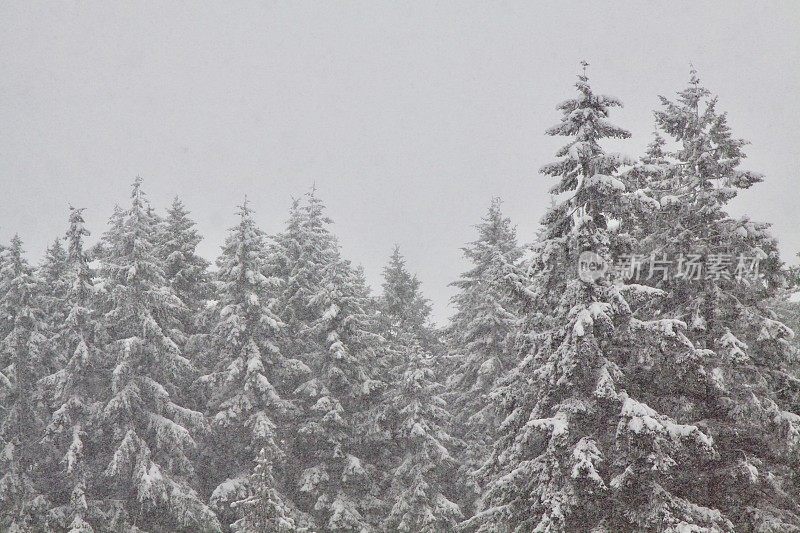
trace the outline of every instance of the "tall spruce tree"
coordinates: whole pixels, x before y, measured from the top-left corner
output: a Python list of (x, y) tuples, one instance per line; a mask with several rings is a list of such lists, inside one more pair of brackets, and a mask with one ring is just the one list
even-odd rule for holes
[[(13, 389), (9, 377), (14, 367), (6, 368), (6, 365), (11, 362), (9, 357), (3, 357), (0, 367), (0, 398), (4, 397), (8, 393)], [(0, 243), (0, 273), (5, 271), (7, 262), (9, 256), (6, 246)], [(12, 325), (9, 320), (4, 320), (0, 319), (0, 339), (4, 339), (10, 330)], [(4, 403), (0, 402), (0, 426), (2, 423), (7, 413), (7, 409)]]
[(114, 217), (102, 258), (101, 271), (110, 301), (103, 321), (111, 339), (105, 349), (113, 363), (108, 400), (102, 408), (103, 456), (107, 461), (104, 472), (105, 480), (98, 488), (109, 505), (118, 503), (111, 523), (113, 527), (164, 530), (209, 531), (219, 530), (220, 526), (214, 514), (198, 497), (193, 487), (196, 472), (193, 463), (197, 447), (193, 434), (205, 428), (203, 414), (181, 406), (181, 386), (194, 372), (192, 365), (182, 354), (173, 337), (179, 314), (185, 307), (168, 286), (156, 253), (157, 224), (141, 186), (142, 179), (137, 177), (132, 186), (131, 207)]
[(62, 475), (53, 476), (49, 488), (54, 506), (52, 512), (59, 526), (70, 533), (86, 533), (94, 531), (93, 524), (102, 530), (103, 524), (102, 510), (98, 504), (99, 495), (91, 490), (92, 478), (96, 471), (96, 464), (93, 460), (98, 449), (98, 434), (95, 422), (102, 405), (101, 392), (110, 375), (98, 343), (97, 322), (99, 318), (94, 310), (94, 289), (93, 276), (84, 247), (84, 239), (91, 234), (84, 226), (83, 209), (70, 208), (69, 225), (66, 234), (66, 278), (68, 286), (64, 300), (67, 316), (57, 333), (58, 345), (64, 352), (65, 366), (47, 378), (48, 389), (52, 390), (53, 410), (43, 441), (54, 449), (51, 474), (57, 472)]
[(162, 241), (159, 245), (158, 252), (163, 264), (165, 278), (175, 294), (185, 305), (185, 313), (180, 317), (184, 329), (183, 334), (188, 337), (198, 331), (197, 317), (204, 311), (210, 288), (208, 270), (209, 262), (197, 254), (196, 248), (202, 239), (195, 227), (195, 223), (189, 217), (189, 212), (179, 198), (175, 197), (163, 222)]
[(397, 246), (384, 270), (383, 292), (379, 300), (382, 331), (387, 341), (387, 350), (390, 354), (384, 380), (388, 386), (378, 417), (390, 438), (379, 444), (386, 452), (377, 463), (385, 476), (385, 501), (389, 512), (381, 526), (388, 531), (441, 531), (451, 529), (462, 516), (459, 506), (452, 501), (459, 488), (452, 482), (456, 469), (456, 462), (452, 451), (457, 445), (448, 432), (451, 420), (443, 395), (443, 387), (437, 380), (434, 370), (435, 356), (430, 351), (439, 341), (430, 320), (431, 307), (420, 291), (420, 281), (408, 271)]
[(43, 361), (43, 371), (48, 374), (55, 372), (64, 366), (65, 361), (63, 347), (58, 336), (58, 331), (62, 328), (68, 312), (66, 297), (69, 286), (68, 275), (68, 262), (67, 253), (64, 249), (61, 238), (57, 238), (46, 250), (45, 256), (37, 270), (37, 276), (41, 281), (41, 308), (47, 328), (45, 333), (48, 338)]
[(516, 239), (516, 232), (509, 218), (502, 216), (500, 199), (494, 199), (478, 227), (478, 238), (462, 251), (473, 266), (451, 285), (460, 291), (451, 299), (456, 311), (446, 332), (450, 364), (453, 370), (448, 382), (450, 406), (454, 416), (454, 432), (467, 443), (466, 460), (462, 467), (467, 478), (471, 478), (470, 472), (480, 465), (494, 440), (494, 436), (500, 421), (489, 396), (500, 378), (516, 365), (515, 339), (520, 325), (521, 302), (516, 292), (517, 268), (515, 264), (521, 255)]
[(698, 384), (691, 402), (684, 407), (703, 423), (704, 431), (713, 437), (721, 457), (708, 468), (686, 476), (685, 484), (705, 493), (707, 503), (722, 510), (740, 531), (798, 531), (800, 527), (800, 485), (796, 472), (800, 471), (800, 382), (792, 370), (791, 330), (779, 321), (768, 305), (786, 283), (775, 240), (769, 233), (769, 225), (744, 217), (737, 219), (727, 214), (727, 204), (742, 191), (763, 180), (762, 175), (740, 169), (746, 141), (732, 137), (725, 113), (717, 112), (717, 100), (701, 83), (693, 69), (687, 86), (674, 101), (661, 97), (662, 108), (655, 113), (658, 125), (678, 145), (674, 153), (659, 152), (660, 165), (646, 176), (648, 185), (661, 207), (659, 216), (639, 225), (644, 252), (658, 259), (665, 257), (678, 261), (676, 272), (651, 278), (646, 282), (667, 293), (657, 311), (689, 323), (688, 337), (702, 350), (702, 365), (712, 382)]
[[(316, 240), (307, 236), (307, 207), (298, 199), (293, 199), (284, 229), (269, 240), (268, 244), (266, 274), (270, 277), (274, 277), (282, 282), (281, 289), (275, 310), (276, 314), (281, 318), (284, 325), (280, 339), (282, 352), (298, 357), (313, 349), (313, 343), (302, 333), (313, 318), (305, 300), (310, 291), (315, 291), (320, 278), (311, 272), (318, 272), (325, 253), (314, 252)], [(316, 194), (313, 189), (310, 194)]]
[(56, 324), (61, 324), (66, 316), (67, 310), (64, 303), (69, 286), (68, 273), (68, 255), (63, 246), (61, 238), (57, 238), (46, 250), (44, 257), (36, 275), (42, 280), (42, 310), (50, 321)]
[(250, 495), (245, 499), (236, 501), (232, 504), (243, 517), (232, 524), (232, 531), (237, 532), (248, 533), (256, 531), (267, 531), (277, 533), (301, 533), (309, 530), (305, 527), (300, 525), (295, 518), (296, 511), (287, 507), (283, 496), (275, 488), (278, 484), (273, 474), (273, 459), (269, 456), (269, 452), (264, 447), (259, 453), (255, 468), (249, 477)]
[(43, 361), (47, 340), (39, 282), (24, 256), (21, 240), (16, 234), (4, 254), (0, 276), (0, 310), (6, 333), (0, 344), (0, 395), (3, 414), (0, 429), (0, 529), (14, 533), (45, 530), (48, 526), (47, 519), (48, 503), (42, 492), (38, 477), (42, 464), (42, 449), (39, 443), (43, 427), (43, 411), (37, 381), (44, 373)]
[(284, 229), (272, 238), (268, 244), (268, 267), (271, 274), (287, 283), (299, 260), (303, 247), (302, 233), (305, 217), (305, 211), (299, 199), (293, 198)]
[(536, 321), (538, 336), (534, 351), (513, 370), (494, 394), (505, 414), (492, 458), (483, 466), (489, 480), (479, 514), (464, 523), (464, 529), (483, 531), (730, 531), (732, 524), (717, 511), (693, 502), (694, 495), (671, 480), (676, 470), (696, 468), (715, 456), (714, 442), (697, 427), (663, 413), (681, 391), (682, 382), (703, 379), (696, 352), (681, 331), (685, 325), (670, 319), (651, 320), (633, 314), (624, 293), (648, 294), (636, 284), (621, 290), (606, 277), (589, 276), (577, 267), (581, 254), (591, 254), (595, 260), (611, 263), (620, 244), (620, 233), (609, 230), (609, 222), (624, 213), (625, 183), (615, 175), (624, 158), (604, 152), (598, 141), (608, 137), (625, 138), (630, 134), (608, 122), (609, 109), (621, 105), (618, 99), (593, 93), (584, 71), (577, 84), (578, 96), (559, 104), (563, 120), (547, 134), (572, 137), (569, 143), (557, 152), (558, 161), (544, 166), (541, 172), (560, 179), (553, 192), (567, 196), (542, 219), (546, 228), (531, 257), (532, 293), (555, 303)]
[(453, 482), (457, 468), (457, 462), (450, 451), (455, 443), (448, 431), (451, 418), (442, 395), (444, 388), (437, 381), (432, 366), (432, 356), (423, 349), (417, 340), (410, 336), (405, 336), (402, 363), (396, 370), (400, 375), (394, 381), (386, 398), (390, 415), (388, 424), (391, 429), (394, 454), (399, 460), (391, 470), (387, 501), (389, 512), (383, 522), (384, 531), (431, 533), (451, 530), (464, 517), (453, 495), (459, 491)]
[(304, 205), (293, 204), (286, 229), (276, 240), (279, 245), (283, 259), (288, 268), (286, 272), (287, 277), (282, 300), (282, 314), (287, 325), (287, 332), (294, 340), (292, 350), (298, 353), (314, 349), (314, 342), (308, 343), (299, 333), (318, 317), (317, 309), (311, 304), (311, 300), (319, 291), (322, 285), (322, 271), (329, 260), (335, 240), (328, 227), (332, 221), (325, 213), (324, 202), (317, 196), (316, 187), (306, 194), (306, 201)]
[(319, 528), (326, 531), (370, 531), (376, 528), (375, 510), (380, 506), (374, 468), (367, 459), (376, 449), (365, 444), (370, 436), (380, 432), (373, 408), (384, 386), (374, 375), (383, 349), (383, 339), (376, 333), (377, 319), (362, 272), (341, 257), (337, 241), (326, 226), (331, 221), (324, 215), (324, 206), (312, 190), (305, 209), (299, 242), (303, 248), (287, 285), (286, 301), (290, 310), (289, 315), (307, 341), (300, 345), (302, 359), (312, 369), (311, 378), (295, 389), (303, 408), (297, 439), (297, 457), (301, 458), (298, 490), (299, 500), (315, 517)]
[(305, 412), (299, 429), (300, 455), (307, 458), (300, 479), (300, 492), (313, 503), (313, 510), (319, 526), (327, 531), (369, 531), (375, 528), (373, 512), (379, 507), (376, 473), (367, 458), (375, 451), (364, 444), (367, 436), (374, 434), (378, 423), (371, 418), (373, 406), (383, 388), (383, 383), (374, 378), (374, 370), (380, 362), (381, 338), (375, 331), (375, 317), (365, 311), (369, 303), (364, 297), (366, 289), (360, 276), (334, 249), (323, 271), (322, 287), (310, 302), (317, 310), (317, 318), (311, 323), (308, 331), (317, 341), (317, 350), (308, 356), (313, 378), (299, 387), (298, 392), (305, 401)]
[(430, 319), (431, 307), (429, 301), (422, 295), (418, 278), (407, 270), (405, 260), (400, 251), (399, 246), (395, 246), (388, 264), (383, 270), (384, 281), (382, 285), (383, 290), (379, 303), (382, 331), (388, 342), (402, 337), (415, 338), (424, 348), (431, 350), (438, 341), (437, 334)]
[[(246, 201), (239, 209), (239, 223), (231, 229), (218, 262), (217, 285), (219, 321), (213, 332), (216, 361), (213, 373), (201, 379), (212, 388), (209, 405), (213, 420), (212, 472), (209, 476), (214, 487), (211, 503), (224, 523), (231, 524), (238, 518), (230, 504), (248, 497), (253, 501), (269, 495), (280, 508), (293, 508), (281, 494), (286, 492), (286, 476), (272, 477), (272, 464), (283, 465), (286, 460), (287, 438), (297, 408), (291, 398), (291, 390), (310, 373), (306, 365), (281, 353), (278, 340), (283, 325), (274, 310), (281, 286), (280, 280), (265, 276), (267, 262), (265, 236), (252, 219), (252, 212)], [(272, 461), (269, 474), (265, 471), (253, 479), (251, 472), (259, 451)], [(248, 483), (255, 478), (259, 483), (258, 493)], [(270, 488), (263, 485), (271, 480), (275, 483)]]

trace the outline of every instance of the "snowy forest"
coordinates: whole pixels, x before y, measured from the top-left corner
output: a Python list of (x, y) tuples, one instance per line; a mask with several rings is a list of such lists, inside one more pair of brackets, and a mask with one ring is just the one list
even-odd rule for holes
[[(399, 249), (388, 242), (382, 287), (371, 290), (360, 266), (344, 257), (320, 192), (312, 188), (293, 203), (282, 228), (259, 228), (254, 219), (259, 200), (244, 197), (223, 247), (213, 263), (195, 250), (201, 240), (189, 209), (178, 197), (164, 213), (151, 206), (142, 178), (134, 179), (126, 202), (114, 208), (106, 228), (87, 228), (79, 205), (64, 213), (64, 227), (38, 265), (31, 265), (19, 236), (0, 247), (0, 530), (11, 532), (607, 532), (800, 532), (800, 368), (793, 328), (800, 325), (797, 271), (782, 262), (768, 223), (730, 215), (729, 202), (766, 178), (741, 167), (747, 143), (732, 132), (716, 98), (693, 70), (684, 89), (666, 88), (646, 153), (633, 157), (608, 151), (606, 144), (631, 137), (610, 115), (623, 103), (591, 88), (585, 65), (569, 98), (557, 105), (548, 135), (563, 138), (563, 146), (540, 170), (552, 185), (552, 201), (535, 235), (518, 236), (499, 199), (487, 199), (488, 208), (463, 252), (471, 267), (455, 281), (450, 322), (436, 326), (420, 283)], [(580, 260), (588, 253), (605, 268), (588, 277)]]

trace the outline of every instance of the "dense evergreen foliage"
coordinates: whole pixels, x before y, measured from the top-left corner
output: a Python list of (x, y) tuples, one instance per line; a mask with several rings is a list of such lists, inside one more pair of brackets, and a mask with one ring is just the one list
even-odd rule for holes
[(574, 96), (557, 105), (562, 120), (546, 132), (566, 142), (540, 171), (554, 182), (552, 204), (524, 246), (497, 198), (476, 225), (476, 238), (462, 249), (469, 268), (453, 283), (452, 318), (440, 327), (431, 321), (431, 305), (398, 247), (391, 248), (379, 293), (372, 294), (362, 269), (345, 257), (316, 188), (292, 203), (285, 226), (271, 235), (259, 228), (251, 204), (245, 200), (214, 264), (196, 252), (201, 239), (187, 208), (177, 197), (162, 216), (150, 203), (136, 177), (127, 204), (115, 208), (103, 235), (90, 245), (82, 209), (70, 208), (66, 233), (49, 245), (38, 268), (27, 262), (19, 236), (0, 248), (0, 530), (91, 532), (450, 532), (800, 532), (800, 368), (793, 328), (800, 327), (797, 271), (783, 266), (768, 224), (729, 215), (729, 203), (765, 178), (742, 167), (746, 142), (732, 135), (726, 115), (695, 72), (675, 100), (661, 97), (654, 138), (637, 160), (605, 150), (606, 141), (631, 137), (609, 119), (622, 102), (593, 90), (583, 65)]

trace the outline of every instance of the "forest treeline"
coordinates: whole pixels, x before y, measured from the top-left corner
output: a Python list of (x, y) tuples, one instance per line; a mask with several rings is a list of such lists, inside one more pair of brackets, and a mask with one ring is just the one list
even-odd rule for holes
[[(566, 142), (541, 172), (553, 180), (553, 201), (530, 244), (521, 245), (500, 201), (494, 199), (463, 252), (471, 267), (455, 281), (454, 314), (446, 327), (435, 327), (419, 282), (396, 247), (387, 262), (381, 291), (372, 295), (361, 269), (343, 256), (322, 199), (314, 189), (292, 205), (283, 229), (268, 236), (254, 221), (252, 203), (242, 202), (214, 268), (195, 251), (201, 239), (185, 205), (177, 198), (164, 214), (153, 209), (137, 177), (127, 203), (114, 211), (104, 232), (90, 244), (81, 208), (69, 209), (66, 233), (55, 240), (37, 267), (26, 260), (21, 240), (15, 236), (0, 252), (0, 530), (14, 532), (314, 532), (800, 532), (800, 376), (791, 326), (800, 323), (798, 307), (785, 297), (797, 286), (797, 273), (781, 262), (768, 224), (728, 214), (727, 203), (764, 178), (740, 167), (746, 142), (734, 136), (715, 99), (692, 71), (689, 84), (655, 111), (656, 134), (638, 160), (603, 150), (602, 139), (631, 136), (608, 119), (620, 100), (593, 92), (583, 68), (575, 96), (559, 104), (560, 121), (546, 132)], [(581, 261), (586, 254), (608, 269), (587, 272)]]

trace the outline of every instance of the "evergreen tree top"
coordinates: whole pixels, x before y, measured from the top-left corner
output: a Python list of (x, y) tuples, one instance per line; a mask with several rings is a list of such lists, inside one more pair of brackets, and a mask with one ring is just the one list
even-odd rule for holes
[(265, 276), (266, 256), (265, 233), (256, 225), (252, 211), (246, 198), (236, 210), (240, 221), (230, 229), (217, 264), (219, 269), (217, 276), (222, 307), (222, 321), (219, 325), (221, 338), (239, 347), (253, 336), (259, 337), (258, 332), (270, 336), (282, 325), (271, 309), (275, 297), (276, 281)]
[(135, 208), (145, 208), (149, 203), (146, 199), (146, 195), (142, 188), (143, 179), (137, 175), (133, 182), (130, 196), (133, 201), (132, 203)]
[(734, 138), (727, 122), (727, 114), (716, 111), (717, 97), (701, 85), (696, 71), (692, 68), (688, 86), (678, 93), (676, 103), (661, 95), (660, 98), (663, 108), (655, 112), (657, 124), (667, 133), (681, 143), (674, 156), (687, 174), (685, 181), (690, 190), (699, 191), (696, 197), (700, 205), (696, 212), (701, 213), (714, 212), (737, 195), (736, 189), (745, 189), (764, 179), (759, 173), (738, 170), (738, 166), (746, 156), (742, 148), (750, 143), (743, 139)]
[(411, 274), (407, 269), (405, 259), (400, 252), (399, 246), (395, 245), (388, 264), (383, 269), (384, 281), (382, 285), (381, 314), (392, 323), (388, 326), (396, 333), (406, 330), (413, 330), (418, 336), (430, 319), (431, 307), (427, 299), (422, 296), (420, 288), (421, 284), (416, 275)]
[(195, 222), (188, 217), (190, 213), (180, 198), (176, 196), (167, 211), (166, 225), (167, 229), (166, 239), (168, 244), (172, 240), (178, 239), (187, 241), (184, 245), (196, 246), (200, 242), (201, 238), (195, 229)]
[(189, 213), (180, 197), (176, 195), (173, 199), (172, 203), (168, 209), (168, 213), (172, 216), (177, 219), (182, 218), (189, 214)]
[(24, 256), (23, 244), (19, 234), (13, 234), (10, 244), (6, 249), (8, 252), (8, 257), (11, 263), (17, 266), (25, 265), (26, 269), (29, 266)]
[(691, 65), (688, 86), (684, 89), (678, 92), (678, 100), (683, 104), (689, 107), (697, 108), (703, 98), (709, 97), (711, 93), (709, 90), (701, 85), (698, 73), (694, 66)]
[(56, 238), (51, 245), (47, 247), (45, 255), (42, 264), (42, 273), (44, 278), (49, 282), (61, 279), (65, 273), (67, 258), (67, 253), (61, 242), (61, 238)]
[[(254, 211), (249, 205), (247, 198), (245, 197), (242, 203), (237, 208), (236, 214), (239, 219), (238, 223), (229, 229), (229, 234), (223, 247), (223, 255), (219, 257), (221, 261), (229, 261), (231, 257), (226, 257), (225, 251), (227, 251), (236, 256), (236, 259), (244, 263), (248, 263), (254, 260), (262, 261), (263, 250), (265, 234), (257, 225), (253, 217)], [(239, 274), (244, 275), (244, 271)]]
[(656, 129), (653, 133), (653, 139), (647, 146), (645, 154), (642, 158), (643, 162), (652, 164), (656, 164), (664, 161), (667, 155), (665, 149), (667, 143), (663, 136)]
[(574, 190), (581, 186), (577, 179), (578, 174), (588, 177), (594, 174), (610, 174), (624, 161), (619, 155), (607, 155), (598, 143), (604, 138), (614, 138), (625, 139), (631, 137), (629, 132), (610, 123), (607, 119), (611, 108), (622, 107), (621, 101), (615, 97), (595, 94), (590, 86), (588, 78), (585, 73), (579, 76), (575, 85), (579, 93), (578, 97), (566, 100), (557, 106), (563, 116), (558, 124), (546, 130), (547, 135), (572, 137), (573, 139), (556, 153), (559, 160), (542, 167), (541, 172), (547, 175), (562, 178), (561, 183), (551, 190), (556, 194)]
[(36, 286), (33, 269), (26, 259), (22, 241), (18, 234), (14, 234), (10, 242), (10, 246), (5, 250), (4, 255), (5, 260), (0, 271), (0, 291), (3, 295), (1, 302), (8, 305), (12, 311), (19, 305), (27, 305), (33, 303), (32, 296)]
[(83, 249), (83, 238), (90, 236), (90, 231), (84, 227), (85, 221), (83, 217), (83, 212), (86, 208), (75, 208), (70, 205), (69, 224), (66, 237), (68, 245), (67, 253), (70, 261), (86, 261), (87, 258)]
[(152, 215), (146, 195), (141, 187), (142, 179), (138, 175), (131, 186), (131, 207), (126, 210), (116, 210), (111, 220), (111, 226), (106, 236), (108, 247), (104, 256), (104, 268), (108, 276), (118, 285), (155, 289), (164, 285), (164, 274), (160, 263), (155, 254), (156, 227), (157, 221)]
[(305, 208), (307, 216), (307, 223), (312, 227), (319, 228), (334, 221), (325, 215), (325, 205), (322, 199), (317, 194), (316, 185), (306, 194), (307, 200), (307, 204)]
[(293, 240), (297, 240), (302, 229), (305, 219), (305, 211), (300, 198), (292, 198), (292, 202), (289, 211), (289, 215), (285, 223), (285, 229), (274, 238), (284, 246), (291, 246), (292, 250), (285, 250), (286, 253), (299, 253), (297, 249), (300, 244), (296, 242), (292, 245), (288, 245), (288, 241)]
[[(475, 269), (464, 275), (477, 276), (494, 260), (498, 258), (498, 254), (505, 255), (505, 260), (509, 262), (516, 261), (520, 254), (517, 244), (516, 229), (510, 218), (504, 216), (502, 210), (502, 199), (493, 197), (487, 212), (482, 218), (481, 222), (475, 226), (478, 231), (478, 237), (467, 246), (462, 248), (464, 255), (474, 263)], [(455, 286), (460, 282), (454, 282)]]
[(557, 151), (558, 161), (543, 166), (540, 171), (546, 175), (559, 178), (559, 183), (550, 190), (552, 194), (570, 193), (569, 197), (549, 210), (541, 222), (547, 227), (546, 238), (560, 238), (570, 235), (579, 235), (577, 251), (591, 250), (597, 253), (605, 253), (606, 239), (602, 236), (609, 218), (621, 216), (625, 209), (620, 200), (626, 188), (623, 181), (613, 176), (621, 165), (632, 163), (629, 159), (619, 154), (606, 153), (599, 143), (604, 138), (629, 138), (629, 132), (612, 124), (607, 120), (611, 108), (623, 105), (617, 98), (593, 93), (585, 73), (578, 77), (577, 88), (580, 96), (563, 102), (557, 107), (562, 113), (561, 122), (545, 131), (548, 135), (573, 137), (569, 143)]

